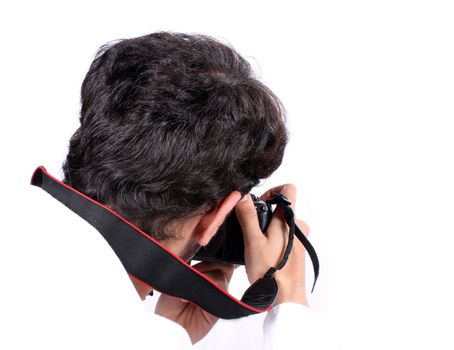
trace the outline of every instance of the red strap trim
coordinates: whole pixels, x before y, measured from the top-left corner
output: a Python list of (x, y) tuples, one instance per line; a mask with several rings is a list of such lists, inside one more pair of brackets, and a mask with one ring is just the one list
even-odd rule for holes
[[(77, 190), (57, 179), (47, 172), (44, 166), (39, 166), (34, 172), (32, 176), (32, 180), (38, 170), (42, 171), (48, 176), (52, 179), (68, 189), (74, 192), (95, 204), (102, 207), (107, 210), (130, 226), (138, 232), (156, 244), (161, 248), (171, 255), (186, 267), (203, 278), (221, 292), (234, 301), (244, 307), (256, 313), (260, 313), (268, 311), (273, 307), (271, 305), (265, 309), (261, 310), (244, 303), (236, 298), (220, 287), (206, 276), (202, 273), (194, 268), (179, 257), (158, 241), (143, 231), (114, 211), (110, 208), (94, 200), (83, 193)], [(155, 288), (137, 278), (131, 274), (129, 274), (138, 280), (151, 288), (155, 289)]]

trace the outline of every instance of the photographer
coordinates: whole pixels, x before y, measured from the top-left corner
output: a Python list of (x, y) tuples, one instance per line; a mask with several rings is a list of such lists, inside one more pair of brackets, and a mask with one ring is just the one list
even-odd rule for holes
[[(278, 98), (256, 78), (248, 62), (230, 47), (206, 36), (162, 32), (111, 43), (101, 48), (91, 66), (82, 85), (80, 127), (71, 138), (68, 155), (64, 164), (64, 183), (108, 207), (147, 233), (182, 259), (189, 262), (198, 250), (209, 243), (230, 212), (235, 211), (244, 233), (246, 271), (249, 282), (253, 283), (264, 275), (270, 266), (275, 266), (281, 258), (287, 242), (288, 228), (281, 211), (276, 212), (265, 234), (261, 233), (254, 204), (248, 193), (260, 180), (270, 176), (281, 163), (287, 141), (284, 110)], [(308, 306), (305, 287), (305, 249), (296, 239), (286, 266), (275, 275), (279, 290), (273, 309), (269, 311), (264, 324), (264, 347), (281, 348), (286, 344), (303, 348), (323, 347), (319, 322)], [(173, 333), (173, 339), (165, 343), (170, 348), (186, 348), (202, 339), (213, 327), (218, 318), (185, 300), (162, 294), (156, 304), (155, 328), (148, 331), (154, 342)], [(226, 291), (234, 270), (233, 264), (202, 262), (193, 266)], [(296, 199), (296, 188), (292, 185), (282, 185), (268, 191), (261, 196), (262, 201), (270, 199), (273, 193), (280, 193), (288, 198), (294, 212)], [(130, 275), (135, 288), (142, 299), (152, 292), (152, 287)], [(134, 316), (118, 317), (118, 322), (140, 323)], [(186, 329), (189, 339), (179, 331), (174, 323), (166, 323), (165, 317)], [(297, 219), (297, 226), (307, 235), (309, 226)], [(122, 309), (121, 295), (116, 295), (114, 308)], [(109, 287), (109, 295), (116, 292)]]

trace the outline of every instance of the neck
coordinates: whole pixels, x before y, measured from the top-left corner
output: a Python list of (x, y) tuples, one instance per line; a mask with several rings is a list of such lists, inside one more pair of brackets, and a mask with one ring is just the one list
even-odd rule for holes
[[(185, 233), (181, 238), (161, 241), (160, 243), (185, 261), (190, 261), (192, 257), (196, 254), (200, 247), (197, 240), (192, 238), (201, 216), (196, 216), (186, 220), (177, 227), (176, 228), (177, 232)], [(137, 292), (142, 300), (146, 298), (146, 296), (150, 294), (153, 288), (130, 274), (129, 276)]]
[[(188, 242), (184, 242), (184, 240), (177, 240), (172, 244), (161, 242), (164, 245), (170, 250), (180, 257), (186, 261), (190, 261), (191, 258), (201, 246), (188, 244)], [(132, 275), (128, 274), (140, 298), (144, 300), (149, 293), (154, 289), (144, 282)]]

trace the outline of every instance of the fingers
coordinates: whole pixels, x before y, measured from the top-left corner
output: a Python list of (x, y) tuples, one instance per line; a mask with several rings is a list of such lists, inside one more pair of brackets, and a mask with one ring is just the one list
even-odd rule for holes
[[(281, 246), (286, 243), (288, 236), (288, 226), (284, 219), (281, 208), (277, 208), (268, 227), (266, 236), (264, 236), (260, 229), (258, 222), (257, 212), (251, 197), (247, 194), (242, 201), (238, 202), (235, 208), (238, 220), (242, 228), (245, 242), (246, 245), (257, 244), (267, 238), (268, 238), (272, 241), (271, 243)], [(279, 193), (287, 197), (291, 204), (290, 206), (295, 213), (296, 197), (296, 186), (292, 184), (285, 184), (273, 188), (265, 192), (260, 198), (260, 199), (265, 201), (271, 199), (274, 193)], [(307, 235), (309, 231), (307, 224), (300, 220), (298, 220), (299, 224), (298, 226), (305, 235)]]
[(285, 185), (278, 186), (271, 189), (265, 192), (260, 198), (261, 199), (265, 201), (270, 199), (272, 198), (274, 193), (279, 193), (283, 195), (288, 198), (288, 199), (291, 203), (291, 205), (290, 205), (294, 212), (295, 212), (296, 194), (297, 193), (296, 186), (292, 184), (283, 184)]
[(242, 229), (245, 242), (245, 244), (249, 245), (260, 240), (264, 237), (261, 231), (258, 220), (257, 212), (254, 204), (250, 195), (246, 195), (243, 200), (239, 201), (235, 207), (237, 217)]
[[(273, 214), (273, 216), (267, 231), (268, 236), (272, 243), (276, 245), (285, 246), (288, 238), (288, 233), (289, 229), (286, 222), (285, 222), (283, 213), (281, 208), (277, 208)], [(260, 198), (265, 201), (272, 198), (274, 193), (279, 193), (287, 197), (291, 204), (290, 206), (295, 213), (296, 189), (295, 185), (291, 184), (286, 184), (284, 185), (278, 186), (271, 189), (264, 193)]]
[(234, 265), (230, 264), (223, 263), (217, 262), (201, 262), (191, 266), (201, 272), (217, 283), (220, 284), (224, 282), (229, 283), (232, 277), (234, 270)]
[(225, 263), (217, 262), (210, 262), (205, 261), (192, 265), (192, 267), (203, 273), (215, 270), (219, 270), (226, 271), (226, 272), (233, 271), (234, 267), (234, 265)]
[(271, 244), (277, 247), (282, 247), (283, 252), (287, 243), (289, 232), (289, 228), (284, 218), (281, 208), (277, 208), (273, 214), (271, 221), (267, 229), (267, 236)]

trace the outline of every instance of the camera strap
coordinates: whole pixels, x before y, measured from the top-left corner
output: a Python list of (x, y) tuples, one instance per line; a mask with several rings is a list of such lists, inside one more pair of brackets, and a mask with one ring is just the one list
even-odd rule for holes
[(300, 240), (308, 251), (313, 263), (315, 276), (314, 285), (318, 275), (319, 264), (315, 251), (306, 238), (296, 226), (294, 222), (293, 213), (285, 197), (279, 195), (274, 197), (273, 201), (284, 209), (284, 216), (290, 228), (289, 242), (281, 262), (275, 267), (271, 268), (263, 277), (251, 285), (240, 300), (235, 298), (169, 250), (158, 241), (109, 208), (55, 178), (47, 172), (44, 167), (40, 166), (35, 171), (31, 180), (32, 185), (40, 187), (90, 224), (102, 235), (116, 254), (129, 274), (161, 293), (185, 299), (197, 305), (206, 311), (220, 318), (231, 319), (252, 315), (270, 310), (278, 291), (278, 286), (273, 276), (274, 272), (284, 266), (291, 251), (294, 234)]
[(275, 204), (282, 207), (284, 212), (284, 217), (290, 229), (289, 238), (286, 249), (280, 262), (276, 267), (271, 267), (267, 272), (264, 277), (272, 277), (276, 271), (282, 269), (285, 265), (291, 252), (293, 245), (294, 235), (298, 238), (308, 253), (311, 259), (314, 271), (314, 280), (311, 292), (313, 292), (319, 273), (319, 261), (315, 250), (310, 242), (295, 223), (294, 213), (290, 206), (291, 204), (286, 197), (279, 193), (275, 193), (272, 199), (267, 201), (270, 204)]

